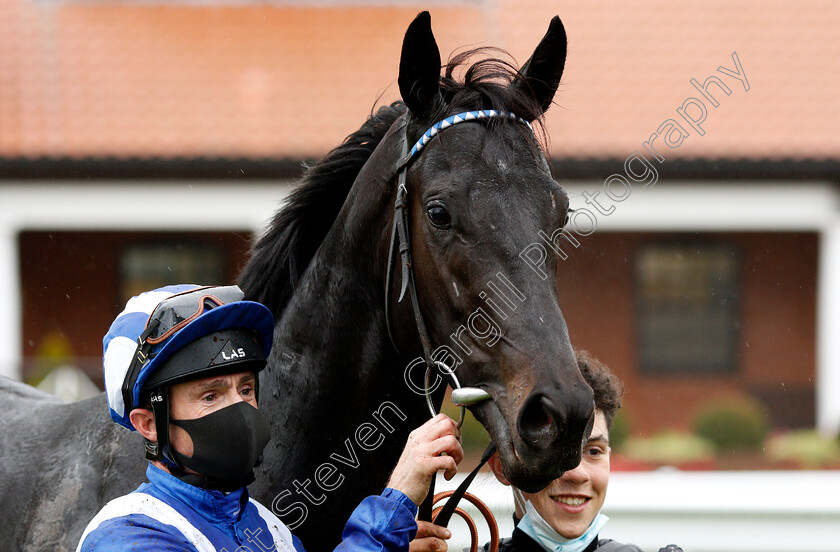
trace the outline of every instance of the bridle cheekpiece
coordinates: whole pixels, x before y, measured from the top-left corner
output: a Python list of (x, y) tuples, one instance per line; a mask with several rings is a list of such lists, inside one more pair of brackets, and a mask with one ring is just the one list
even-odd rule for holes
[[(394, 219), (390, 241), (385, 288), (385, 317), (389, 336), (394, 347), (398, 350), (391, 329), (389, 310), (389, 301), (394, 249), (397, 244), (401, 260), (401, 287), (398, 302), (402, 301), (408, 289), (418, 333), (421, 342), (426, 368), (424, 383), (424, 393), (432, 418), (437, 414), (431, 396), (429, 381), (432, 370), (436, 369), (450, 377), (453, 389), (452, 400), (461, 409), (458, 429), (464, 421), (466, 406), (492, 399), (490, 394), (483, 389), (471, 387), (462, 388), (454, 372), (454, 368), (432, 358), (432, 348), (426, 325), (419, 306), (411, 257), (411, 245), (409, 232), (407, 174), (409, 168), (430, 141), (443, 130), (460, 123), (492, 118), (509, 119), (523, 124), (533, 131), (528, 121), (511, 112), (494, 110), (481, 110), (460, 113), (441, 120), (426, 131), (408, 152), (407, 125), (407, 113), (402, 120), (402, 156), (397, 167), (398, 183), (394, 208)], [(462, 497), (481, 502), (465, 491), (480, 469), (495, 451), (495, 446), (492, 442), (485, 451), (478, 465), (451, 494), (450, 499), (444, 507), (438, 509), (434, 520), (436, 524), (446, 527), (453, 513), (464, 514), (456, 506)], [(433, 520), (432, 504), (444, 496), (434, 494), (434, 480), (433, 478), (427, 496), (419, 508), (418, 519), (429, 521)], [(491, 527), (491, 550), (498, 550), (498, 530), (492, 516), (483, 511)], [(473, 538), (472, 550), (477, 550), (477, 539)], [(474, 522), (466, 516), (468, 524)]]

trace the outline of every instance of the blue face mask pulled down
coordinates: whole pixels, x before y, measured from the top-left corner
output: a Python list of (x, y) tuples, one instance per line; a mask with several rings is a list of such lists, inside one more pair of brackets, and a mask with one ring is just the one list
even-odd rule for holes
[[(549, 524), (537, 511), (530, 500), (526, 500), (520, 495), (515, 498), (522, 500), (526, 513), (516, 527), (541, 545), (544, 549), (550, 552), (582, 552), (598, 535), (609, 519), (606, 515), (599, 513), (593, 520), (581, 536), (574, 539), (567, 539), (555, 531)], [(515, 489), (513, 493), (518, 494)]]

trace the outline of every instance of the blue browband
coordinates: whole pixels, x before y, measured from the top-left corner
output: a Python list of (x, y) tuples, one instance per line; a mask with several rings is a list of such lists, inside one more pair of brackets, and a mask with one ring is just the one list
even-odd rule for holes
[(406, 164), (419, 154), (429, 141), (441, 131), (455, 124), (479, 119), (490, 118), (507, 118), (521, 123), (532, 129), (531, 124), (526, 120), (511, 112), (492, 110), (480, 110), (460, 113), (449, 117), (438, 122), (426, 131), (415, 144), (406, 158), (402, 162)]

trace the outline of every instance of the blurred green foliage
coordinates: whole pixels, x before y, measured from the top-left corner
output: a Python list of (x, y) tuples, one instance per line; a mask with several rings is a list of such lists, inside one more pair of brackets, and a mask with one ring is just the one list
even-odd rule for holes
[(840, 464), (840, 444), (838, 440), (822, 436), (816, 430), (795, 430), (771, 437), (767, 442), (767, 455), (774, 460), (794, 460), (803, 468), (813, 469)]
[(696, 434), (711, 441), (720, 453), (761, 449), (769, 428), (769, 416), (762, 403), (748, 396), (740, 396), (711, 401), (699, 409), (693, 420), (693, 429)]
[(715, 445), (707, 439), (685, 432), (669, 430), (662, 432), (650, 437), (631, 437), (623, 445), (621, 451), (622, 455), (628, 458), (645, 462), (668, 464), (677, 464), (696, 461), (709, 461), (714, 459)]

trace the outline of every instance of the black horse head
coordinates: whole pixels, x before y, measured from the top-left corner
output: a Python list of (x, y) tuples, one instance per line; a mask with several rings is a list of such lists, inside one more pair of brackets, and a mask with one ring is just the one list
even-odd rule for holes
[[(453, 369), (461, 384), (485, 389), (493, 398), (472, 408), (497, 446), (508, 479), (524, 491), (535, 492), (580, 462), (581, 444), (591, 426), (594, 396), (579, 372), (559, 304), (556, 285), (557, 257), (546, 259), (545, 267), (536, 272), (523, 258), (531, 244), (562, 229), (568, 214), (568, 197), (554, 179), (536, 137), (527, 126), (508, 117), (482, 119), (453, 125), (432, 138), (407, 171), (413, 263), (420, 306), (435, 350), (433, 357)], [(511, 113), (527, 121), (537, 121), (551, 104), (563, 71), (566, 52), (566, 34), (557, 16), (530, 59), (519, 72), (502, 60), (488, 58), (469, 67), (459, 82), (453, 73), (473, 51), (455, 58), (442, 76), (440, 56), (431, 28), (429, 13), (423, 12), (413, 22), (406, 33), (400, 65), (399, 88), (409, 112), (406, 132), (409, 146), (435, 123), (458, 113), (489, 109)], [(398, 348), (417, 351), (412, 311), (405, 303), (395, 307), (397, 286), (392, 286), (390, 301)], [(406, 376), (410, 384), (422, 385), (424, 370)]]

